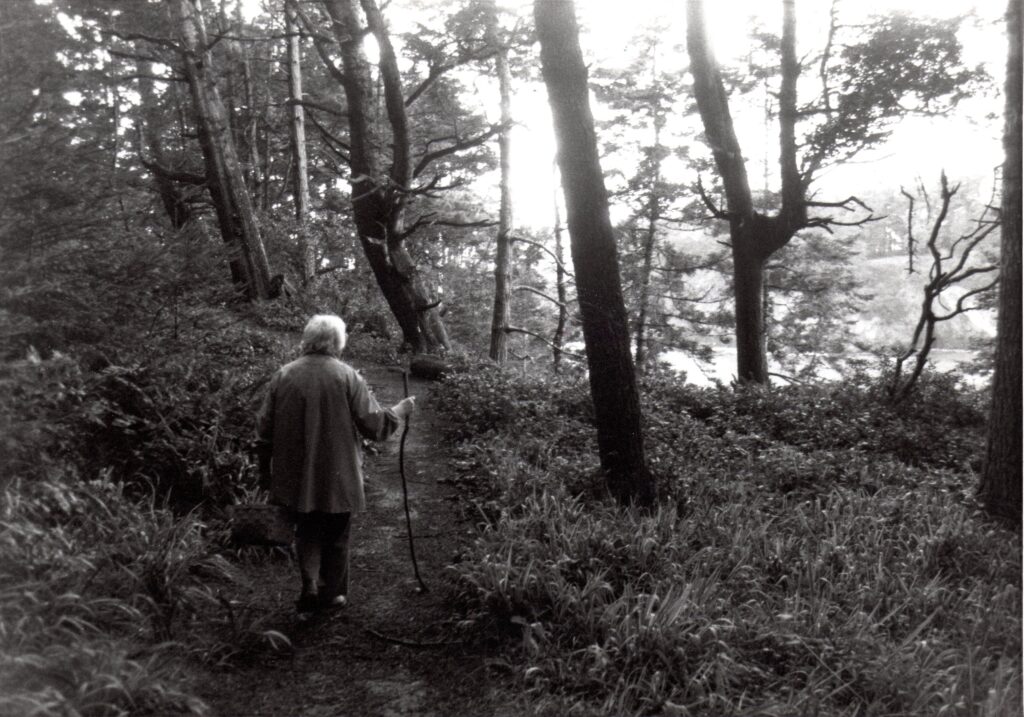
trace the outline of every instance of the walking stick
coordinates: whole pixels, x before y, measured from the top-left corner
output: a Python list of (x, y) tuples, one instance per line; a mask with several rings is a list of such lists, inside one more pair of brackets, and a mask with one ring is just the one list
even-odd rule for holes
[[(404, 465), (405, 461), (405, 444), (410, 425), (410, 416), (407, 414), (400, 441), (399, 462), (400, 475), (402, 484), (404, 508), (409, 542), (410, 553), (416, 579), (419, 585), (418, 592), (425, 593), (429, 591), (419, 573), (414, 544), (409, 505), (407, 484)], [(409, 376), (408, 371), (403, 371), (403, 377), (404, 397), (409, 398)]]

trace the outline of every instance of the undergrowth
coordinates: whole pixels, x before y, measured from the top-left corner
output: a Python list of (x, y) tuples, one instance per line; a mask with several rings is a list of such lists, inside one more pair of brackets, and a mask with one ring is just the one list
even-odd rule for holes
[(219, 665), (286, 646), (287, 638), (268, 627), (268, 615), (253, 613), (227, 599), (241, 574), (232, 567), (220, 508), (255, 489), (255, 472), (250, 449), (253, 410), (271, 370), (295, 350), (290, 342), (230, 313), (199, 308), (189, 329), (159, 340), (78, 347), (44, 357), (31, 350), (25, 359), (0, 363), (0, 682), (0, 715), (102, 715), (204, 713), (207, 708), (189, 690), (196, 665)]
[(660, 505), (648, 513), (618, 507), (602, 491), (585, 380), (546, 377), (530, 378), (493, 371), (456, 375), (444, 387), (442, 403), (457, 456), (455, 467), (482, 531), (454, 568), (467, 625), (509, 642), (510, 660), (539, 705), (557, 714), (772, 715), (1019, 715), (1021, 707), (1021, 558), (1018, 537), (988, 522), (973, 504), (974, 464), (985, 427), (975, 398), (958, 393), (944, 376), (929, 376), (912, 403), (893, 409), (867, 376), (839, 384), (783, 388), (698, 389), (661, 374), (644, 381), (646, 453), (660, 484)]

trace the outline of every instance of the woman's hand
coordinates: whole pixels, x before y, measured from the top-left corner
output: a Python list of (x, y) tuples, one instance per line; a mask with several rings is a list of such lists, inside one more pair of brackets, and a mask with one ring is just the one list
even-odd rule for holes
[(411, 396), (404, 399), (392, 407), (393, 412), (397, 415), (399, 419), (404, 419), (413, 412), (415, 405), (415, 396)]

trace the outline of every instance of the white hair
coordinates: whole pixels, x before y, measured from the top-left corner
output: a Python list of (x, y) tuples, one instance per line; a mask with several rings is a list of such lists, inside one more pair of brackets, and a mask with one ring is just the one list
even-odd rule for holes
[(344, 322), (340, 317), (330, 314), (320, 314), (312, 317), (307, 323), (303, 331), (300, 347), (302, 354), (326, 354), (339, 357), (346, 344), (347, 339), (346, 326)]

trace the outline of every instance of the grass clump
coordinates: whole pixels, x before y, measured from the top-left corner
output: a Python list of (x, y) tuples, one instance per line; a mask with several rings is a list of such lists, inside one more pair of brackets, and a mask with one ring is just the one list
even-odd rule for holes
[(0, 525), (0, 656), (0, 714), (68, 715), (105, 715), (137, 713), (205, 712), (205, 706), (183, 689), (184, 675), (168, 657), (170, 644), (193, 614), (215, 598), (205, 579), (227, 579), (225, 563), (206, 553), (195, 520), (175, 518), (166, 511), (143, 510), (112, 483), (70, 481), (66, 477), (29, 484), (15, 482), (6, 487)]
[[(482, 532), (454, 569), (469, 622), (510, 642), (513, 663), (541, 706), (566, 714), (844, 714), (997, 715), (1019, 713), (1021, 705), (1021, 560), (1018, 537), (986, 521), (968, 497), (977, 479), (967, 468), (982, 428), (969, 402), (954, 395), (925, 394), (917, 405), (886, 410), (867, 384), (764, 390), (693, 389), (659, 376), (646, 382), (644, 398), (649, 459), (660, 479), (661, 501), (652, 513), (622, 509), (600, 491), (584, 382), (489, 373), (457, 375), (448, 385), (443, 407), (454, 422), (461, 482), (475, 493)], [(960, 432), (947, 438), (965, 452), (929, 450), (927, 445), (956, 426)], [(480, 438), (471, 437), (474, 422), (487, 428)]]

